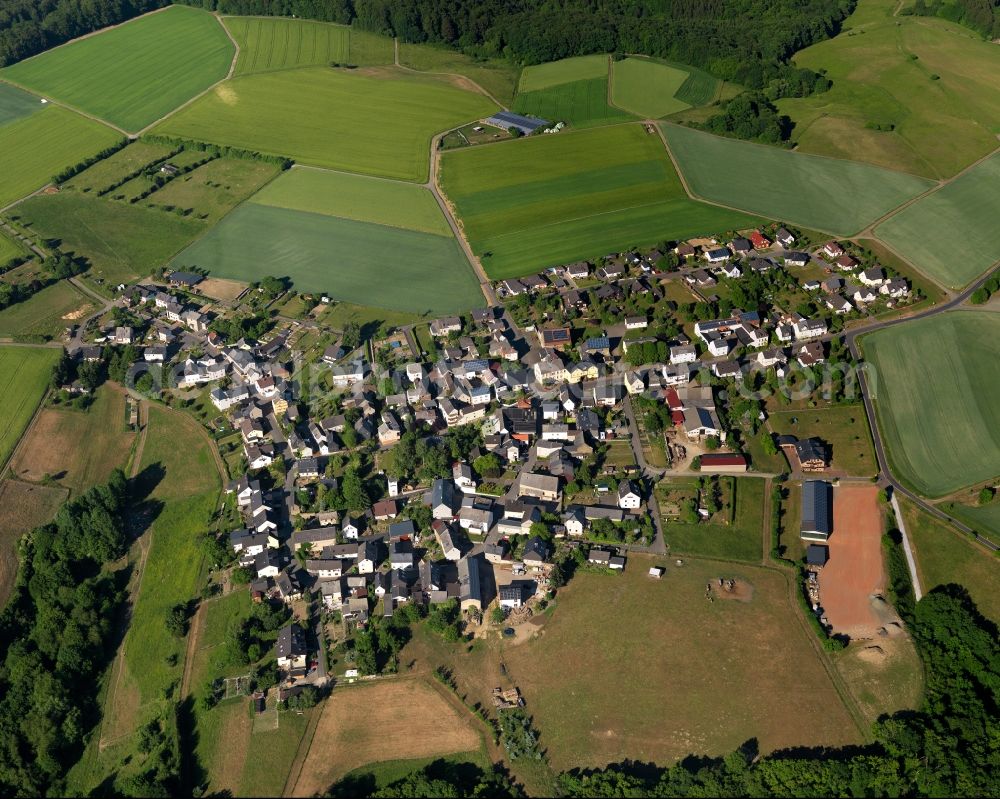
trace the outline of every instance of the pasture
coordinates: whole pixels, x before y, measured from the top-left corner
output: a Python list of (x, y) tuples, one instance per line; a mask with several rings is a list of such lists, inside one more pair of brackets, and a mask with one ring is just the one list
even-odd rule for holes
[(240, 77), (222, 84), (157, 127), (157, 133), (224, 144), (287, 156), (307, 164), (420, 182), (427, 180), (430, 142), (435, 133), (493, 113), (495, 106), (481, 94), (459, 89), (444, 80), (388, 68), (352, 71), (323, 68), (307, 68)]
[(450, 73), (460, 75), (472, 81), (499, 101), (508, 105), (513, 102), (519, 78), (520, 69), (503, 59), (492, 59), (478, 60), (450, 48), (426, 44), (419, 45), (399, 42), (399, 62), (403, 66), (429, 73)]
[(891, 217), (877, 227), (874, 234), (934, 280), (950, 288), (959, 288), (969, 283), (1000, 260), (1000, 245), (995, 234), (996, 221), (1000, 216), (1000, 153), (979, 164), (950, 183)]
[(279, 729), (253, 732), (248, 742), (238, 790), (236, 796), (281, 796), (304, 736), (314, 715), (322, 712), (322, 706), (304, 711), (302, 715), (292, 712), (286, 712), (279, 715)]
[(19, 564), (17, 546), (21, 536), (38, 526), (51, 521), (68, 495), (68, 490), (59, 487), (35, 485), (8, 478), (0, 480), (0, 610), (4, 607), (13, 589)]
[(608, 74), (609, 57), (605, 53), (564, 59), (526, 67), (522, 69), (518, 89), (519, 93), (534, 92), (562, 84), (597, 78), (607, 78)]
[(1000, 594), (996, 589), (997, 557), (957, 531), (945, 522), (937, 520), (901, 496), (899, 501), (924, 593), (940, 585), (958, 583), (966, 588), (982, 613), (996, 623), (1000, 625)]
[(560, 84), (531, 92), (520, 92), (513, 103), (513, 110), (519, 113), (537, 116), (553, 123), (560, 121), (576, 127), (583, 127), (632, 120), (633, 116), (625, 111), (608, 104), (608, 80), (606, 76)]
[(657, 119), (685, 109), (690, 105), (676, 95), (689, 78), (689, 72), (651, 59), (631, 57), (612, 64), (611, 76), (611, 90), (612, 102), (617, 106), (641, 117), (649, 119)]
[(95, 485), (105, 482), (115, 468), (124, 466), (136, 435), (125, 427), (125, 404), (123, 390), (107, 382), (96, 391), (93, 403), (85, 410), (49, 406), (42, 409), (25, 442), (11, 462), (11, 472), (21, 480), (39, 482), (48, 474), (76, 495)]
[(9, 84), (0, 82), (0, 126), (30, 115), (43, 108), (40, 98)]
[(825, 71), (834, 84), (830, 91), (805, 97), (779, 100), (777, 106), (795, 121), (793, 136), (801, 151), (854, 159), (937, 178), (950, 176), (997, 147), (996, 133), (1000, 128), (1000, 49), (964, 27), (930, 16), (894, 16), (896, 0), (860, 0), (853, 15), (845, 21), (842, 32), (833, 39), (823, 41), (794, 55), (795, 66)]
[(480, 306), (484, 302), (479, 286), (457, 241), (450, 237), (250, 202), (239, 207), (205, 235), (173, 259), (175, 269), (196, 266), (209, 270), (212, 275), (251, 283), (269, 275), (290, 277), (297, 291), (323, 293), (353, 303), (419, 313), (457, 312)]
[(344, 63), (350, 62), (350, 47), (351, 29), (345, 26), (313, 21), (273, 17), (224, 17), (222, 21), (239, 45), (240, 49), (234, 75), (307, 66), (328, 66), (331, 62)]
[[(664, 562), (632, 553), (623, 575), (580, 572), (559, 595), (555, 612), (544, 620), (541, 635), (502, 648), (509, 680), (521, 688), (553, 770), (598, 766), (627, 759), (667, 764), (691, 753), (718, 757), (757, 737), (762, 754), (788, 746), (841, 745), (860, 741), (861, 736), (813, 648), (789, 598), (785, 575), (751, 566), (689, 560), (677, 569), (671, 559), (663, 580), (648, 578), (648, 567)], [(705, 600), (705, 584), (721, 576), (738, 578), (753, 587), (751, 601)], [(587, 669), (565, 669), (582, 650), (588, 653)]]
[(639, 125), (622, 125), (446, 152), (441, 158), (441, 184), (456, 209), (466, 235), (491, 278), (498, 279), (532, 273), (544, 267), (600, 255), (627, 247), (751, 226), (757, 219), (688, 199), (657, 135), (648, 133)]
[(0, 336), (15, 338), (23, 336), (39, 336), (49, 339), (55, 339), (68, 327), (87, 316), (94, 307), (93, 303), (82, 294), (67, 281), (61, 280), (34, 294), (26, 300), (7, 307), (0, 312)]
[(162, 11), (141, 17), (93, 36), (82, 38), (45, 52), (0, 71), (0, 77), (112, 123), (128, 131), (138, 131), (170, 112), (227, 75), (234, 53), (234, 47), (217, 19), (209, 13), (186, 6), (171, 6)]
[(19, 243), (16, 242), (0, 231), (0, 267), (12, 259), (22, 255), (26, 252)]
[(717, 136), (677, 125), (661, 125), (670, 149), (692, 193), (701, 198), (794, 224), (842, 236), (853, 235), (901, 204), (932, 187), (930, 180), (861, 163), (796, 153), (770, 146)]
[(59, 349), (0, 346), (0, 419), (5, 420), (0, 433), (0, 469), (4, 466), (32, 418), (49, 384), (51, 369), (59, 356)]
[(1000, 467), (1000, 317), (990, 312), (956, 311), (888, 328), (863, 338), (864, 355), (876, 368), (877, 379), (872, 387), (879, 425), (896, 476), (925, 496), (941, 496), (971, 484), (997, 477)]
[(167, 158), (174, 148), (163, 144), (153, 143), (140, 139), (133, 142), (66, 181), (61, 188), (78, 190), (87, 193), (99, 193), (113, 185), (118, 184), (128, 176), (146, 166)]
[(0, 175), (4, 176), (0, 184), (0, 207), (5, 206), (43, 187), (61, 170), (95, 154), (117, 142), (122, 137), (109, 127), (57, 106), (49, 106), (41, 111), (0, 126)]
[(768, 412), (768, 423), (771, 430), (778, 435), (791, 434), (802, 440), (816, 436), (831, 447), (831, 471), (851, 476), (870, 477), (876, 474), (877, 468), (871, 436), (864, 407), (860, 405), (833, 405), (828, 407), (806, 408), (795, 410), (773, 410)]
[[(421, 759), (474, 751), (480, 747), (481, 735), (470, 714), (463, 709), (459, 710), (432, 685), (420, 679), (410, 678), (338, 688), (325, 703), (319, 723), (292, 794), (298, 796), (309, 796), (323, 792), (340, 777), (355, 769), (385, 760)], [(414, 736), (413, 729), (419, 725), (422, 733)], [(435, 719), (434, 723), (427, 724), (426, 719)]]

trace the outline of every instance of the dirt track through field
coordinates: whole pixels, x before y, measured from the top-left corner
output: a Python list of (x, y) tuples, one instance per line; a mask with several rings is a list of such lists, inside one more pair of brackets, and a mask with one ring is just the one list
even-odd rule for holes
[(834, 516), (833, 533), (829, 540), (829, 561), (820, 575), (820, 598), (827, 617), (835, 632), (844, 633), (854, 638), (872, 638), (883, 622), (873, 608), (871, 596), (882, 592), (884, 587), (881, 541), (882, 527), (882, 513), (878, 500), (878, 487), (874, 485), (840, 485), (834, 492)]

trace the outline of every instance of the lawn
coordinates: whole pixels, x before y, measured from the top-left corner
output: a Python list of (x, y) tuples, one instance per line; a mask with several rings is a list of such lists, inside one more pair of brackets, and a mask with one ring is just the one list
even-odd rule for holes
[(0, 346), (0, 417), (4, 423), (0, 435), (0, 467), (4, 466), (31, 419), (49, 384), (51, 369), (59, 356), (59, 350), (24, 347)]
[(0, 127), (0, 175), (4, 176), (0, 184), (0, 208), (39, 189), (51, 181), (52, 177), (63, 169), (91, 156), (119, 141), (121, 136), (110, 128), (61, 107), (48, 106), (44, 110)]
[(205, 222), (145, 207), (70, 191), (64, 191), (57, 194), (32, 197), (17, 207), (18, 220), (44, 239), (58, 240), (63, 251), (85, 257), (92, 263), (87, 277), (103, 280), (111, 286), (150, 274), (154, 268), (161, 267), (176, 253), (206, 229)]
[[(735, 493), (735, 515), (729, 524), (731, 497), (720, 512), (707, 521), (692, 525), (677, 521), (663, 520), (664, 537), (671, 553), (757, 562), (762, 558), (762, 530), (765, 481), (760, 478), (745, 478), (719, 477), (725, 501), (729, 496), (730, 486)], [(667, 479), (658, 485), (658, 495), (666, 496), (663, 492), (668, 489), (697, 490), (697, 480), (693, 478)], [(664, 502), (660, 500), (662, 512)]]
[(656, 119), (685, 109), (690, 105), (676, 95), (689, 78), (689, 72), (651, 59), (632, 57), (612, 64), (611, 78), (612, 101), (615, 105), (643, 118)]
[(174, 6), (158, 13), (147, 15), (93, 36), (80, 39), (48, 51), (0, 71), (0, 77), (39, 93), (59, 100), (129, 131), (137, 131), (170, 112), (227, 75), (234, 53), (233, 45), (217, 20), (209, 13), (184, 6)]
[(443, 80), (389, 68), (362, 70), (335, 70), (327, 68), (306, 68), (239, 77), (225, 83), (155, 128), (158, 133), (237, 146), (287, 156), (308, 164), (420, 182), (428, 179), (429, 143), (434, 134), (468, 121), (489, 115), (497, 108), (481, 94), (462, 90)]
[[(525, 642), (502, 647), (509, 682), (520, 686), (553, 769), (597, 767), (626, 759), (667, 765), (686, 755), (721, 756), (756, 737), (762, 754), (785, 747), (835, 745), (859, 742), (860, 736), (815, 651), (789, 597), (785, 575), (755, 567), (688, 560), (678, 569), (670, 560), (665, 578), (656, 581), (647, 575), (649, 566), (663, 562), (633, 553), (622, 576), (580, 572), (560, 595), (554, 613), (543, 621), (543, 633)], [(705, 584), (722, 576), (745, 580), (754, 588), (751, 601), (705, 600)], [(565, 664), (579, 661), (580, 652), (587, 652), (587, 667), (567, 669)]]
[(1000, 624), (1000, 592), (996, 591), (997, 556), (977, 545), (945, 522), (937, 520), (909, 501), (900, 497), (899, 502), (916, 561), (922, 589), (926, 593), (939, 585), (957, 583), (966, 587), (982, 613), (996, 623)]
[(12, 473), (21, 479), (37, 482), (50, 475), (76, 495), (95, 485), (104, 483), (114, 469), (123, 466), (129, 455), (135, 435), (125, 427), (125, 404), (123, 391), (110, 383), (97, 389), (92, 405), (85, 410), (49, 406), (42, 409), (25, 442), (11, 464)]
[(526, 67), (522, 70), (519, 83), (519, 93), (533, 92), (563, 84), (596, 78), (608, 78), (609, 56), (602, 54), (585, 56), (575, 57)]
[(527, 139), (444, 153), (441, 164), (441, 185), (456, 207), (466, 234), (491, 278), (498, 279), (531, 273), (552, 265), (598, 256), (632, 246), (749, 226), (756, 221), (749, 216), (688, 200), (658, 137), (648, 133), (639, 125), (622, 125)]
[(561, 121), (575, 127), (584, 127), (633, 120), (633, 115), (608, 104), (608, 77), (594, 78), (564, 83), (530, 92), (520, 92), (514, 101), (513, 110), (519, 113), (536, 116), (553, 123)]
[(878, 472), (865, 410), (862, 405), (837, 405), (823, 408), (806, 408), (799, 410), (782, 410), (770, 412), (768, 419), (771, 428), (777, 435), (790, 434), (802, 440), (817, 436), (831, 447), (832, 460), (830, 466), (832, 470), (851, 476), (872, 477)]
[(418, 45), (399, 42), (399, 59), (401, 65), (421, 71), (450, 73), (460, 75), (474, 82), (500, 102), (506, 104), (512, 103), (515, 94), (519, 76), (519, 68), (508, 61), (499, 59), (488, 59), (478, 60), (450, 48), (431, 45)]
[(901, 211), (878, 226), (875, 231), (877, 236), (930, 277), (949, 288), (963, 287), (1000, 260), (1000, 243), (995, 235), (996, 221), (1000, 214), (1000, 153), (981, 163), (942, 188)]
[(665, 124), (661, 126), (674, 156), (692, 192), (702, 198), (791, 223), (843, 236), (853, 235), (909, 199), (932, 187), (933, 183), (926, 179), (861, 163), (790, 152), (776, 147), (716, 136), (685, 127)]
[(26, 336), (39, 336), (49, 339), (54, 339), (61, 335), (65, 329), (87, 315), (94, 308), (93, 303), (83, 295), (67, 281), (62, 280), (43, 289), (24, 301), (8, 307), (0, 311), (0, 336), (15, 338)]
[(869, 383), (875, 395), (878, 421), (895, 474), (924, 495), (939, 496), (996, 476), (1000, 471), (1000, 316), (987, 312), (957, 311), (898, 325), (863, 338), (865, 357), (876, 366), (877, 381)]
[(63, 488), (34, 485), (7, 478), (0, 481), (0, 608), (4, 607), (13, 588), (19, 563), (17, 549), (18, 542), (22, 535), (40, 525), (51, 521), (69, 493)]
[(778, 100), (779, 111), (789, 114), (795, 123), (793, 137), (802, 151), (866, 161), (931, 177), (949, 177), (995, 148), (1000, 127), (1000, 49), (967, 28), (930, 16), (893, 16), (897, 0), (860, 0), (854, 15), (845, 21), (842, 32), (835, 38), (821, 42), (796, 54), (795, 65), (823, 72), (834, 82), (830, 91), (803, 98)]
[(43, 108), (40, 98), (9, 84), (0, 83), (0, 126), (28, 116)]

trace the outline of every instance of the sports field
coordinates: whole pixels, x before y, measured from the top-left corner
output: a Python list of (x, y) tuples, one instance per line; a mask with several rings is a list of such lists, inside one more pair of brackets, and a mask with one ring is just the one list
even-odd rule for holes
[(387, 68), (349, 71), (320, 68), (305, 68), (242, 77), (225, 83), (157, 127), (158, 133), (231, 145), (288, 156), (307, 164), (415, 181), (427, 180), (430, 142), (433, 134), (492, 113), (496, 107), (481, 94), (461, 90), (442, 80)]
[(631, 57), (612, 64), (611, 94), (613, 104), (641, 117), (651, 119), (660, 118), (687, 108), (689, 104), (676, 96), (689, 77), (688, 72), (651, 59)]
[(441, 184), (455, 206), (470, 242), (490, 276), (495, 279), (527, 274), (551, 265), (600, 256), (628, 246), (651, 244), (661, 240), (721, 232), (754, 224), (754, 217), (688, 200), (658, 136), (647, 133), (641, 125), (623, 125), (528, 139), (447, 152), (441, 160)]
[(40, 98), (11, 85), (0, 82), (0, 126), (24, 117), (28, 116), (44, 107)]
[(47, 349), (0, 346), (0, 419), (5, 420), (0, 432), (0, 466), (6, 464), (9, 457), (31, 419), (49, 383), (51, 368), (59, 356), (59, 349)]
[(171, 111), (227, 75), (235, 49), (220, 23), (209, 13), (186, 6), (172, 6), (162, 11), (139, 18), (93, 36), (83, 38), (33, 57), (0, 71), (0, 77), (43, 95), (54, 98), (130, 131), (138, 131)]
[(518, 113), (533, 115), (554, 123), (561, 121), (576, 127), (583, 127), (632, 120), (633, 116), (625, 111), (608, 104), (608, 78), (604, 76), (560, 84), (535, 91), (518, 93), (512, 109)]
[(1000, 216), (1000, 153), (979, 164), (939, 190), (904, 209), (878, 226), (875, 231), (878, 237), (929, 276), (943, 285), (953, 288), (964, 286), (1000, 260), (1000, 242), (996, 235), (996, 224)]
[(860, 163), (795, 153), (775, 147), (716, 136), (681, 126), (665, 124), (661, 126), (673, 154), (692, 192), (702, 198), (806, 227), (842, 236), (853, 235), (907, 200), (932, 187), (929, 180)]
[(996, 148), (1000, 121), (1000, 48), (966, 28), (931, 16), (893, 16), (897, 0), (861, 0), (839, 35), (799, 52), (794, 59), (796, 66), (825, 71), (834, 84), (829, 92), (777, 101), (781, 112), (789, 114), (796, 124), (792, 135), (802, 151), (851, 158), (932, 177), (948, 177)]
[(885, 329), (863, 338), (864, 354), (877, 368), (877, 391), (876, 408), (880, 427), (896, 476), (905, 480), (923, 495), (940, 496), (1000, 474), (1000, 316), (989, 312), (955, 311)]
[(526, 67), (522, 70), (518, 88), (519, 92), (531, 92), (570, 82), (608, 76), (608, 55), (596, 54), (587, 56), (575, 57)]
[(473, 272), (429, 190), (410, 184), (352, 175), (296, 168), (273, 182), (174, 259), (176, 268), (196, 266), (209, 270), (212, 275), (249, 282), (269, 275), (289, 277), (298, 291), (326, 293), (337, 299), (364, 305), (421, 313), (457, 312), (481, 305), (483, 298)]
[(112, 129), (66, 109), (49, 105), (41, 111), (0, 126), (0, 203), (1, 207), (25, 196), (47, 184), (56, 173), (114, 144), (122, 137)]

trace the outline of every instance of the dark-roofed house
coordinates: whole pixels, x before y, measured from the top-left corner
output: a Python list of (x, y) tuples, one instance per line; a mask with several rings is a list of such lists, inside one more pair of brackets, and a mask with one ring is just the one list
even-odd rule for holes
[(190, 288), (195, 286), (204, 279), (202, 275), (196, 273), (181, 271), (172, 271), (167, 278), (169, 283), (178, 286), (184, 286)]
[(823, 481), (804, 481), (802, 488), (802, 498), (800, 536), (804, 541), (826, 542), (832, 532), (832, 487), (830, 483)]
[(306, 651), (305, 638), (301, 627), (295, 623), (287, 625), (280, 630), (276, 643), (277, 657), (277, 664), (279, 668), (294, 676), (304, 675), (306, 671)]
[(487, 124), (509, 131), (515, 129), (524, 135), (529, 135), (539, 128), (550, 124), (545, 120), (537, 117), (517, 114), (509, 111), (500, 111), (483, 121)]

